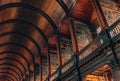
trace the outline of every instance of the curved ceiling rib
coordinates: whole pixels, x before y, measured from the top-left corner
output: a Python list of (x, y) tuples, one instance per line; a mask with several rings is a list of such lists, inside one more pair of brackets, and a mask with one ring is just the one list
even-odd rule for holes
[(21, 7), (26, 8), (30, 10), (34, 11), (38, 13), (44, 17), (46, 18), (53, 28), (55, 34), (56, 32), (57, 34), (57, 27), (53, 20), (43, 11), (38, 8), (35, 7), (28, 4), (22, 3), (8, 3), (10, 4), (6, 4), (2, 6), (0, 6), (0, 11), (8, 8), (17, 7)]
[(0, 44), (0, 48), (1, 47), (9, 45), (12, 45), (17, 46), (23, 48), (30, 54), (32, 58), (32, 62), (34, 63), (35, 59), (33, 55), (35, 55), (31, 52), (32, 51), (23, 45), (18, 43), (10, 42), (6, 42), (8, 43)]
[(13, 51), (2, 51), (1, 50), (0, 55), (3, 55), (7, 53), (8, 54), (12, 54), (18, 56), (19, 56), (25, 60), (27, 64), (27, 66), (31, 67), (30, 66), (30, 64), (26, 58), (20, 53)]
[(23, 24), (30, 25), (35, 28), (36, 32), (37, 30), (46, 42), (47, 44), (48, 39), (46, 35), (44, 33), (39, 27), (30, 22), (24, 20), (18, 19), (11, 19), (4, 21), (0, 22), (0, 26), (5, 24), (12, 23), (18, 23)]
[(4, 57), (6, 58), (0, 58), (0, 61), (7, 60), (18, 62), (16, 63), (19, 64), (23, 67), (25, 74), (27, 71), (27, 70), (23, 64), (18, 60), (14, 58), (8, 58)]
[(4, 64), (3, 62), (0, 66), (1, 66), (0, 69), (6, 70), (4, 69), (13, 71), (21, 78), (23, 78), (23, 73), (21, 73), (21, 71), (16, 67), (15, 67), (12, 63), (10, 68), (9, 65), (11, 65), (7, 63), (8, 65), (4, 65)]
[[(44, 33), (35, 25), (29, 22), (23, 20), (17, 19), (9, 19), (11, 20), (4, 21), (0, 23), (0, 25), (2, 25), (9, 23), (19, 23), (23, 24), (32, 25), (41, 35), (41, 37), (42, 35), (44, 39), (47, 43), (48, 40)], [(0, 34), (0, 37), (8, 35), (12, 35), (13, 34), (23, 36), (21, 37), (26, 37), (27, 38), (31, 41), (32, 41), (33, 44), (37, 47), (39, 54), (40, 56), (41, 54), (40, 55), (41, 51), (41, 50), (39, 46), (35, 40), (31, 38), (31, 37), (19, 32), (6, 32), (2, 34)], [(1, 26), (1, 27), (2, 27), (3, 26)]]
[[(54, 33), (57, 34), (57, 27), (53, 20), (43, 11), (38, 8), (35, 7), (31, 5), (23, 3), (8, 3), (10, 4), (6, 4), (2, 6), (0, 6), (0, 11), (4, 10), (5, 9), (16, 7), (19, 8), (17, 7), (22, 8), (20, 7), (31, 10), (35, 12), (36, 12), (42, 16), (46, 19), (53, 30), (52, 31), (54, 30)], [(38, 27), (31, 22), (25, 21), (27, 20), (15, 19), (8, 19), (10, 20), (2, 21), (0, 24), (0, 26), (9, 23), (13, 23), (17, 24), (15, 23), (26, 24), (28, 27), (28, 25), (32, 26), (35, 30), (36, 31), (38, 31), (37, 33), (38, 36), (38, 32), (39, 32), (42, 37), (44, 40), (41, 41), (44, 41), (45, 39), (46, 43), (48, 43), (48, 38), (46, 33), (42, 31), (40, 27)], [(14, 62), (8, 63), (7, 62), (5, 63), (0, 64), (1, 65), (11, 66), (10, 68), (8, 66), (8, 69), (13, 69), (12, 68), (13, 65), (15, 68), (14, 75), (16, 72), (16, 77), (18, 74), (20, 78), (21, 76), (23, 79), (23, 77), (27, 71), (26, 67), (23, 65), (24, 63), (18, 59), (18, 60), (15, 58), (4, 57), (1, 59), (0, 60), (4, 59), (13, 60), (17, 62), (19, 61), (19, 64), (22, 66), (22, 67), (18, 67), (20, 66), (18, 65), (14, 65), (16, 64)], [(0, 37), (4, 37), (9, 35), (13, 35), (13, 34), (17, 36), (20, 36), (22, 38), (24, 37), (25, 38), (29, 41), (33, 43), (32, 46), (33, 44), (35, 48), (35, 45), (38, 51), (39, 51), (39, 55), (41, 55), (40, 52), (41, 54), (41, 49), (39, 44), (37, 42), (39, 41), (37, 41), (32, 37), (19, 31), (18, 32), (14, 31), (6, 31), (8, 32), (4, 32), (0, 34)], [(23, 50), (27, 51), (32, 58), (33, 64), (35, 61), (35, 56), (34, 52), (31, 51), (28, 46), (23, 44), (24, 43), (15, 42), (16, 40), (11, 42), (9, 42), (11, 41), (0, 44), (0, 47), (7, 46), (11, 45), (9, 46), (13, 47), (12, 46), (23, 48)], [(14, 50), (16, 51), (8, 51), (6, 48), (5, 51), (1, 52), (0, 54), (4, 55), (4, 54), (8, 52), (8, 53), (15, 54), (22, 57), (24, 60), (25, 58), (26, 64), (27, 66), (28, 64), (28, 68), (30, 66), (31, 62), (28, 61), (28, 60), (30, 59), (26, 57), (26, 59), (24, 55), (25, 54), (16, 53), (20, 51), (16, 50), (18, 51)], [(22, 69), (23, 66), (24, 70), (22, 70)], [(0, 68), (4, 68), (6, 67), (2, 67)], [(4, 71), (8, 71), (6, 70), (4, 69)], [(7, 74), (6, 76), (8, 76)], [(15, 79), (14, 81), (16, 81)], [(31, 58), (30, 60), (31, 61)]]
[(56, 0), (60, 5), (63, 9), (67, 16), (69, 13), (69, 9), (68, 8), (62, 0)]
[(39, 53), (39, 57), (41, 54), (40, 55), (41, 51), (41, 50), (39, 46), (35, 40), (31, 38), (31, 37), (19, 32), (5, 32), (1, 34), (0, 33), (0, 37), (11, 35), (15, 35), (19, 36), (17, 35), (28, 38), (32, 43), (36, 46)]
[(11, 68), (0, 68), (0, 70), (5, 70), (10, 71), (14, 73), (21, 79), (22, 77), (18, 74), (20, 73), (18, 73), (14, 70)]
[(0, 77), (1, 80), (10, 81), (12, 80), (10, 80), (4, 76), (2, 77)]
[(7, 54), (19, 56), (24, 59), (27, 64), (28, 67), (30, 67), (30, 65), (28, 61), (22, 54), (12, 51), (2, 51), (1, 53), (0, 51), (0, 55), (3, 55), (7, 53)]
[[(30, 40), (34, 43), (37, 48), (39, 53), (41, 52), (39, 51), (40, 49), (38, 45), (34, 40), (35, 39), (30, 38), (32, 37), (27, 36), (24, 34), (17, 32), (6, 32), (2, 34), (0, 34), (0, 38), (1, 37), (14, 34), (17, 35), (19, 35), (29, 38), (29, 40)], [(27, 60), (27, 64), (30, 64), (28, 62)], [(0, 52), (0, 54), (1, 54), (1, 53)], [(28, 67), (29, 69), (29, 66)]]
[(24, 74), (20, 68), (14, 64), (10, 63), (0, 63), (0, 66), (5, 65), (13, 66), (14, 67), (20, 71), (22, 78)]
[(12, 76), (12, 78), (13, 76), (15, 80), (16, 78), (16, 81), (19, 81), (19, 79), (13, 74), (9, 72), (0, 72), (0, 74), (4, 74), (8, 75), (8, 74)]
[(9, 81), (14, 81), (12, 78), (6, 75), (2, 75), (1, 74), (0, 79), (5, 79), (6, 80), (7, 79)]
[(16, 76), (17, 75), (12, 72), (14, 71), (7, 72), (10, 70), (6, 71), (1, 69), (0, 72), (0, 73), (4, 73), (9, 74), (14, 77), (15, 77), (17, 81), (19, 81), (20, 77), (18, 75)]
[[(12, 76), (10, 75), (12, 74), (0, 73), (0, 77), (5, 76), (9, 77), (11, 80), (9, 81), (16, 81), (16, 78)], [(17, 79), (17, 81), (18, 81), (18, 80)]]

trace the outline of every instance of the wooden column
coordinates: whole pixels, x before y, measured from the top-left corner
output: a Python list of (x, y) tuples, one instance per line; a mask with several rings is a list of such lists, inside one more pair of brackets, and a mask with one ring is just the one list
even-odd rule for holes
[(25, 81), (26, 80), (26, 76), (24, 75), (23, 77), (23, 81)]
[(35, 63), (34, 65), (34, 74), (33, 72), (34, 81), (36, 81), (36, 76), (35, 71), (36, 71), (35, 67)]
[(73, 49), (73, 53), (76, 54), (79, 50), (78, 51), (78, 46), (76, 37), (75, 32), (73, 21), (72, 18), (71, 20), (70, 18), (68, 22), (70, 31), (72, 43)]
[(40, 58), (40, 81), (42, 81), (42, 58)]
[(60, 40), (58, 35), (56, 35), (56, 42), (57, 44), (56, 45), (57, 47), (58, 59), (59, 62), (58, 63), (59, 67), (58, 65), (59, 69), (59, 73), (58, 80), (56, 81), (62, 81), (60, 80), (61, 72), (62, 60), (61, 51), (60, 44)]
[(101, 29), (105, 29), (103, 28), (108, 27), (108, 25), (102, 10), (98, 1), (99, 0), (91, 0), (91, 3), (93, 8), (96, 12), (97, 14), (97, 18), (100, 25)]
[(59, 63), (58, 64), (60, 68), (62, 65), (62, 58), (61, 53), (60, 42), (59, 37), (60, 36), (56, 35), (56, 44), (57, 48), (58, 58)]
[(23, 79), (20, 79), (20, 81), (23, 81)]
[(50, 58), (49, 49), (48, 47), (48, 52), (47, 56), (48, 62), (48, 79), (51, 74), (51, 65)]
[(31, 63), (30, 70), (32, 73), (32, 79), (31, 77), (32, 81), (35, 81), (35, 61), (32, 65)]
[(29, 81), (30, 81), (30, 75), (29, 73), (28, 80)]
[(28, 71), (26, 72), (27, 76), (27, 81), (30, 81), (30, 72)]
[(75, 34), (74, 23), (72, 19), (69, 19), (68, 23), (69, 21), (69, 26), (71, 37), (73, 49), (73, 52), (75, 55), (76, 62), (75, 60), (76, 64), (76, 67), (78, 74), (79, 79), (77, 80), (82, 81), (80, 73), (80, 69), (78, 65), (78, 60), (79, 62), (78, 57), (77, 51), (78, 52), (79, 51), (78, 46), (77, 39)]

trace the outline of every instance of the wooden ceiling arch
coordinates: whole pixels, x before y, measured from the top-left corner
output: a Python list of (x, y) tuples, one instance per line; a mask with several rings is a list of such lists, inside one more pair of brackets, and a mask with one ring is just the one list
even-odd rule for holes
[(0, 75), (0, 79), (5, 79), (3, 81), (7, 80), (10, 81), (14, 81), (10, 76), (6, 75), (2, 75), (1, 77)]
[[(22, 77), (23, 75), (26, 75), (25, 71), (21, 64), (19, 64), (17, 61), (11, 59), (1, 59), (0, 64), (2, 66), (4, 65), (4, 67), (7, 67), (5, 65), (8, 65), (9, 66), (9, 68), (13, 68), (12, 66), (16, 67), (16, 69), (19, 69), (20, 71), (22, 71)], [(14, 65), (13, 63), (15, 63)], [(21, 75), (21, 72), (20, 75)], [(2, 67), (3, 68), (3, 67)], [(16, 71), (17, 71), (17, 70)]]
[[(0, 73), (1, 78), (2, 76), (6, 76), (10, 78), (8, 79), (12, 79), (9, 81), (16, 81), (16, 78), (12, 76), (11, 75), (10, 73), (6, 74), (8, 73)], [(17, 79), (17, 81), (18, 81), (18, 80)]]
[[(3, 37), (13, 35), (25, 37), (29, 39), (37, 48), (39, 55), (40, 56), (41, 49), (40, 48), (36, 41), (30, 37), (22, 33), (18, 32), (5, 32), (1, 34), (0, 33), (0, 37)], [(32, 55), (34, 58), (36, 57)], [(33, 59), (32, 58), (32, 60), (33, 60)], [(34, 61), (33, 62), (34, 64)]]
[(37, 26), (30, 22), (20, 19), (8, 19), (8, 20), (0, 22), (0, 26), (10, 23), (18, 23), (22, 24), (31, 25), (35, 30), (39, 32), (39, 34), (43, 37), (44, 41), (46, 41), (47, 43), (48, 39), (47, 37), (42, 30)]
[[(7, 65), (4, 65), (4, 63), (2, 63), (0, 69), (2, 70), (6, 70), (4, 69), (8, 70), (8, 69), (15, 72), (21, 79), (23, 76), (21, 72), (15, 65), (11, 64), (12, 67), (9, 67), (10, 64), (7, 63)], [(17, 70), (17, 71), (16, 72), (16, 70)]]
[[(10, 42), (6, 42), (8, 43), (4, 43), (0, 45), (0, 47), (3, 46), (9, 45), (13, 45), (23, 48), (28, 51), (31, 55), (33, 55), (31, 51), (26, 47), (25, 46), (18, 43)], [(16, 67), (22, 72), (22, 77), (25, 73), (26, 75), (27, 69), (24, 67), (23, 66), (25, 65), (21, 64), (24, 69), (24, 72), (21, 71), (21, 68)], [(14, 66), (12, 65), (16, 66), (13, 64), (9, 64), (11, 67), (11, 65)], [(11, 60), (10, 58), (9, 60)], [(15, 61), (15, 60), (14, 59), (14, 61)], [(5, 63), (4, 64), (5, 66)], [(7, 64), (6, 63), (6, 65), (7, 65)]]
[(27, 70), (23, 64), (18, 60), (14, 58), (8, 58), (4, 57), (6, 58), (1, 58), (0, 61), (7, 61), (7, 63), (9, 59), (10, 62), (16, 62), (16, 64), (19, 64), (22, 68), (25, 74), (27, 71)]
[(28, 4), (22, 3), (11, 3), (7, 4), (0, 6), (0, 11), (8, 8), (17, 7), (21, 7), (34, 11), (38, 13), (47, 19), (48, 21), (51, 25), (52, 28), (53, 26), (54, 33), (57, 33), (57, 27), (53, 20), (43, 11), (35, 7)]
[(68, 8), (63, 1), (64, 0), (56, 0), (60, 5), (63, 9), (67, 16), (68, 15), (69, 15), (70, 10)]
[(5, 81), (9, 81), (11, 80), (7, 78), (9, 77), (3, 76), (1, 78), (0, 76), (0, 80)]
[[(65, 33), (65, 37), (67, 35), (69, 35), (69, 28), (66, 24), (65, 22), (66, 22), (64, 18), (62, 22), (63, 23), (61, 23), (63, 27), (62, 27), (58, 29), (58, 28), (55, 23), (57, 22), (52, 20), (53, 16), (52, 17), (45, 13), (45, 11), (41, 9), (34, 7), (34, 5), (29, 5), (31, 4), (22, 3), (25, 1), (19, 0), (22, 2), (20, 3), (11, 3), (5, 4), (1, 6), (0, 7), (0, 11), (5, 10), (3, 9), (14, 8), (23, 8), (27, 10), (27, 9), (37, 13), (41, 15), (41, 16), (47, 20), (47, 24), (52, 25), (49, 27), (45, 27), (48, 28), (52, 27), (52, 33), (54, 30), (53, 36), (51, 36), (51, 38), (53, 41), (48, 41), (49, 39), (49, 35), (46, 34), (48, 34), (48, 30), (47, 33), (43, 30), (42, 31), (42, 27), (41, 28), (37, 27), (37, 24), (33, 24), (33, 22), (29, 22), (25, 20), (17, 19), (11, 19), (4, 21), (0, 22), (3, 24), (12, 23), (16, 23), (25, 24), (31, 26), (36, 30), (34, 31), (38, 31), (40, 35), (41, 35), (43, 40), (41, 41), (45, 41), (46, 45), (50, 46), (49, 45), (50, 44), (54, 46), (52, 47), (56, 47), (55, 43), (57, 42), (53, 42), (56, 40), (55, 37), (57, 35), (63, 34), (64, 35)], [(67, 15), (72, 17), (70, 18), (74, 18), (79, 19), (83, 21), (85, 21), (85, 22), (90, 20), (90, 15), (92, 10), (91, 5), (92, 4), (88, 3), (88, 0), (77, 0), (77, 2), (76, 2), (74, 7), (72, 6), (73, 7), (69, 9), (66, 4), (65, 4), (63, 0), (55, 0), (59, 3), (58, 6), (60, 5), (66, 14)], [(0, 33), (0, 37), (3, 37), (9, 35), (13, 35), (13, 34), (17, 36), (20, 36), (27, 39), (32, 42), (37, 49), (35, 52), (39, 52), (40, 57), (42, 57), (41, 52), (42, 47), (43, 49), (43, 53), (44, 52), (48, 50), (44, 50), (45, 49), (41, 46), (42, 45), (38, 43), (38, 41), (33, 38), (34, 37), (28, 36), (28, 35), (21, 32), (11, 31), (13, 32), (8, 31), (10, 32), (5, 32), (1, 34)], [(18, 41), (18, 43), (14, 43), (16, 42), (14, 41), (10, 42), (7, 42), (0, 45), (0, 47), (9, 46), (10, 44), (11, 48), (13, 46), (17, 47), (22, 48), (27, 51), (33, 60), (33, 64), (34, 63), (36, 59), (35, 59), (36, 57), (34, 56), (34, 52), (31, 51), (27, 45), (20, 44)], [(21, 56), (24, 60), (25, 58), (26, 64), (27, 62), (28, 67), (30, 67), (30, 63), (27, 58), (28, 57), (26, 57), (20, 53), (17, 53), (20, 51), (11, 51), (6, 49), (6, 51), (3, 51), (2, 54), (5, 52), (16, 54), (18, 54), (18, 56)], [(15, 69), (17, 75), (17, 72), (19, 76), (23, 78), (24, 75), (25, 77), (25, 72), (22, 71), (20, 67), (19, 67), (14, 64), (7, 64), (6, 62), (6, 66), (10, 65), (12, 66), (16, 66), (17, 69)], [(86, 8), (86, 5), (89, 5), (89, 10), (88, 8), (87, 10), (88, 6)], [(85, 13), (87, 13), (88, 11), (89, 15)], [(24, 69), (28, 70), (26, 68), (26, 67)], [(18, 71), (19, 69), (20, 71), (19, 73)], [(41, 24), (39, 25), (43, 26)], [(41, 59), (40, 63), (42, 61)], [(11, 66), (10, 69), (12, 69)], [(43, 23), (45, 22), (40, 22)], [(4, 68), (6, 67), (1, 67)], [(49, 42), (49, 44), (47, 43)], [(65, 27), (67, 28), (64, 28)]]
[(20, 73), (17, 73), (14, 69), (8, 68), (0, 68), (0, 70), (10, 71), (16, 74), (19, 78), (19, 79), (22, 78), (19, 74)]
[[(13, 53), (19, 55), (25, 59), (25, 57), (23, 56), (24, 55), (15, 51), (10, 51), (12, 50), (8, 51), (5, 51), (1, 52), (1, 54), (6, 53)], [(21, 70), (17, 68), (20, 72), (21, 75), (25, 74), (24, 73), (23, 74)], [(28, 61), (27, 65), (29, 63)], [(12, 66), (14, 65), (9, 65)], [(5, 46), (4, 44), (3, 46)], [(2, 47), (1, 45), (0, 47)], [(25, 48), (24, 47), (24, 49), (25, 49)], [(1, 66), (1, 65), (0, 64), (0, 66)]]
[(12, 73), (3, 71), (4, 72), (0, 72), (0, 74), (1, 74), (11, 75), (11, 79), (12, 77), (17, 81), (19, 81), (19, 78), (17, 77)]
[[(0, 48), (1, 47), (9, 45), (12, 46), (13, 45), (17, 47), (24, 48), (31, 56), (33, 60), (34, 61), (35, 59), (33, 55), (33, 54), (30, 49), (29, 49), (23, 45), (18, 43), (11, 42), (7, 42), (7, 43), (0, 44)], [(35, 62), (33, 62), (33, 63), (34, 63)]]
[(14, 55), (18, 56), (22, 58), (26, 61), (28, 67), (30, 67), (30, 63), (28, 61), (23, 55), (23, 54), (13, 51), (1, 51), (0, 55), (3, 55), (7, 53), (8, 54)]
[[(12, 66), (19, 70), (20, 71), (22, 78), (24, 76), (24, 72), (17, 66), (15, 64), (9, 63), (0, 63), (1, 67), (2, 65), (7, 65)], [(4, 67), (2, 67), (2, 68), (3, 68)], [(9, 68), (10, 68), (10, 67), (9, 66)]]
[[(19, 23), (23, 24), (32, 25), (36, 30), (37, 31), (41, 34), (46, 42), (48, 41), (46, 40), (48, 40), (46, 36), (42, 31), (42, 29), (41, 31), (38, 27), (31, 23), (23, 20), (17, 19), (9, 19), (11, 20), (4, 21), (0, 23), (0, 25), (2, 25), (10, 23)], [(32, 43), (36, 46), (40, 57), (41, 57), (41, 53), (40, 55), (41, 51), (41, 49), (35, 40), (32, 38), (31, 37), (19, 32), (6, 32), (2, 34), (0, 34), (0, 38), (1, 37), (8, 35), (13, 35), (11, 34), (19, 35), (23, 37), (25, 37), (31, 41), (32, 41)], [(32, 57), (33, 59), (33, 54)], [(35, 58), (35, 57), (34, 56), (34, 58)], [(34, 61), (33, 62), (34, 64)]]
[[(21, 3), (9, 3), (11, 4), (7, 4), (0, 7), (0, 11), (1, 10), (13, 7), (21, 7), (29, 9), (39, 13), (47, 19), (52, 26), (55, 31), (54, 32), (56, 33), (57, 28), (55, 24), (51, 18), (41, 10), (38, 9), (30, 5)], [(41, 34), (43, 35), (45, 34)], [(45, 37), (46, 36), (44, 36), (44, 37)], [(36, 45), (37, 45), (37, 44), (36, 43)], [(39, 49), (39, 51), (40, 51), (40, 50)], [(39, 53), (40, 55), (40, 52)]]

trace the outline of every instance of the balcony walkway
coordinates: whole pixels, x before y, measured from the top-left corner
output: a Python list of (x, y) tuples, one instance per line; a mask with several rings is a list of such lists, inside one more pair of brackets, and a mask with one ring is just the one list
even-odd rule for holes
[(73, 55), (72, 58), (63, 65), (56, 70), (52, 75), (47, 77), (45, 81), (81, 81), (81, 77), (82, 77), (96, 69), (106, 64), (110, 64), (108, 63), (112, 60), (115, 60), (116, 62), (116, 63), (120, 64), (119, 62), (120, 54), (120, 19), (118, 20), (113, 24), (109, 27), (103, 30), (98, 37), (97, 37), (89, 44), (83, 49), (79, 52), (78, 53)]

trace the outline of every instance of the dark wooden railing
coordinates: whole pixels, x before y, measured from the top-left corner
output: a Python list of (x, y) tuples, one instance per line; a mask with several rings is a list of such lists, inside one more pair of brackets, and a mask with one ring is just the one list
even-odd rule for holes
[[(113, 45), (116, 41), (120, 40), (120, 19), (118, 20), (113, 24), (109, 27), (103, 30), (98, 37), (97, 37), (89, 44), (79, 52), (77, 53), (78, 61), (78, 66), (81, 68), (87, 66), (87, 64), (88, 64), (94, 60), (98, 56), (101, 54), (98, 52), (103, 51), (104, 47), (106, 50), (106, 46), (109, 46), (111, 43), (111, 41)], [(77, 69), (76, 66), (76, 62), (77, 58), (76, 60), (75, 55), (73, 55), (70, 60), (69, 60), (63, 65), (62, 65), (61, 69), (56, 70), (50, 77), (49, 75), (49, 80), (48, 79), (48, 77), (45, 81), (57, 81), (55, 79), (59, 77), (61, 79), (60, 81), (64, 81), (66, 80), (62, 80), (62, 76), (63, 77), (67, 75), (70, 75), (71, 73), (72, 68), (75, 67), (75, 69)], [(59, 70), (61, 70), (61, 75), (59, 76)], [(73, 71), (75, 71), (74, 69)], [(73, 76), (72, 74), (71, 76)]]
[(109, 27), (107, 31), (109, 34), (110, 38), (114, 41), (120, 39), (119, 37), (120, 35), (120, 18), (118, 21), (113, 24), (112, 24), (110, 28)]

